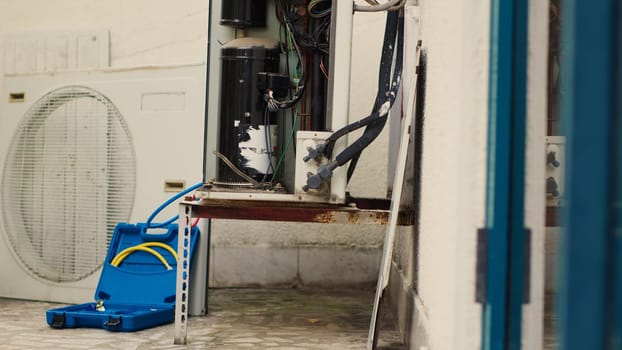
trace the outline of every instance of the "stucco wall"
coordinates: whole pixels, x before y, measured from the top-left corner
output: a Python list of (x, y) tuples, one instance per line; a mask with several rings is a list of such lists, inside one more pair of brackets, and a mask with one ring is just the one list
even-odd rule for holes
[[(481, 305), (475, 302), (476, 233), (478, 229), (485, 227), (487, 150), (489, 61), (490, 51), (490, 1), (420, 0), (407, 17), (413, 24), (417, 24), (427, 58), (426, 93), (424, 113), (418, 226), (411, 228), (401, 228), (398, 232), (389, 291), (390, 306), (397, 316), (400, 330), (411, 349), (481, 349)], [(523, 310), (523, 343), (526, 348), (538, 348), (542, 342), (543, 242), (543, 150), (545, 93), (546, 20), (540, 13), (546, 13), (546, 5), (533, 0), (530, 10), (529, 82), (526, 199), (526, 224), (532, 231), (531, 301)], [(418, 39), (414, 32), (409, 32), (413, 40)]]
[[(98, 1), (90, 0), (86, 1), (66, 0), (50, 1), (40, 0), (7, 0), (0, 2), (0, 50), (2, 50), (6, 33), (28, 31), (53, 30), (109, 29), (111, 36), (111, 66), (116, 67), (123, 67), (152, 64), (172, 64), (201, 62), (205, 60), (206, 52), (205, 44), (207, 36), (207, 0), (190, 0), (182, 2), (136, 0), (132, 1)], [(3, 67), (3, 55), (0, 55), (0, 67)]]
[(466, 2), (454, 0), (421, 2), (421, 36), (428, 55), (428, 63), (423, 144), (419, 238), (418, 281), (418, 297), (421, 301), (428, 346), (433, 349), (475, 349), (479, 347), (480, 321), (480, 306), (474, 303), (476, 231), (484, 225), (486, 164), (487, 100), (489, 35), (488, 27), (489, 1)]

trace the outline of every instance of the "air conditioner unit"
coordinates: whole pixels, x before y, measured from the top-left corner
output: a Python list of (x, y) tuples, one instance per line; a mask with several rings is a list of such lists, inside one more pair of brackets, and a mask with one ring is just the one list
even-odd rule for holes
[[(201, 180), (205, 90), (205, 64), (183, 66), (151, 67), (28, 74), (4, 75), (4, 88), (0, 103), (0, 226), (0, 297), (8, 297), (73, 303), (91, 300), (113, 229), (117, 222), (145, 221), (152, 210), (178, 190)], [(163, 220), (177, 213), (177, 206), (172, 206), (162, 214)]]

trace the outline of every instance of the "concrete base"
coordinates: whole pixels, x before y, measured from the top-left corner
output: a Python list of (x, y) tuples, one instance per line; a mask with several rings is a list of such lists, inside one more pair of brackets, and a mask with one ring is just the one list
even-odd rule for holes
[[(398, 331), (402, 341), (406, 344), (406, 348), (415, 350), (427, 349), (428, 345), (428, 330), (426, 325), (427, 319), (423, 304), (416, 292), (408, 283), (402, 271), (401, 272), (393, 262), (391, 269), (391, 274), (388, 289), (386, 293), (386, 302), (383, 306), (384, 310), (393, 314), (393, 318), (396, 322)], [(379, 339), (383, 338), (383, 334), (379, 334)]]
[(305, 246), (295, 247), (282, 247), (266, 245), (255, 245), (253, 246), (212, 246), (210, 264), (210, 287), (284, 287), (307, 286), (326, 288), (364, 288), (373, 289), (378, 274), (379, 262), (383, 251), (378, 247)]

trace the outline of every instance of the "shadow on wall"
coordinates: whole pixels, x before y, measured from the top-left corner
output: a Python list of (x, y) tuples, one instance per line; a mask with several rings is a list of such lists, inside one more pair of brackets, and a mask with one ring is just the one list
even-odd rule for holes
[(415, 265), (418, 260), (419, 242), (419, 230), (421, 199), (421, 184), (424, 124), (425, 96), (427, 57), (427, 53), (424, 48), (421, 53), (416, 89), (417, 93), (416, 99), (417, 103), (415, 113), (414, 141), (413, 165), (411, 168), (413, 172), (413, 232), (412, 259), (412, 276), (410, 276), (412, 283), (412, 287), (415, 291), (418, 290), (418, 269)]
[[(413, 226), (403, 227), (398, 228), (396, 239), (396, 253), (393, 257), (393, 267), (391, 271), (387, 301), (388, 307), (381, 309), (388, 310), (381, 317), (384, 322), (390, 322), (387, 312), (393, 315), (393, 320), (396, 324), (403, 341), (410, 347), (427, 344), (427, 336), (423, 333), (425, 328), (420, 326), (421, 319), (416, 311), (418, 307), (414, 305), (419, 287), (418, 283), (419, 279), (418, 272), (421, 199), (422, 161), (423, 147), (426, 73), (427, 59), (427, 52), (423, 48), (421, 52), (416, 85), (416, 102), (414, 124), (414, 130), (411, 134), (411, 151), (407, 160), (407, 173), (405, 177), (405, 188), (411, 193), (404, 193), (404, 198), (408, 200), (402, 203), (402, 209), (406, 206), (411, 206), (413, 210)], [(409, 344), (415, 338), (418, 344)]]

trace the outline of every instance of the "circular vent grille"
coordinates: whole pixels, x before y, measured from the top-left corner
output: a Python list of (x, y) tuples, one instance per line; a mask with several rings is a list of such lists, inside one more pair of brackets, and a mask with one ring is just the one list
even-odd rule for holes
[(94, 90), (77, 86), (68, 86), (50, 92), (34, 104), (23, 117), (11, 142), (3, 173), (1, 192), (4, 224), (8, 239), (16, 255), (31, 272), (44, 279), (55, 282), (78, 281), (91, 274), (99, 268), (104, 260), (112, 233), (117, 222), (129, 220), (135, 193), (135, 155), (130, 134), (123, 118), (109, 99)]

